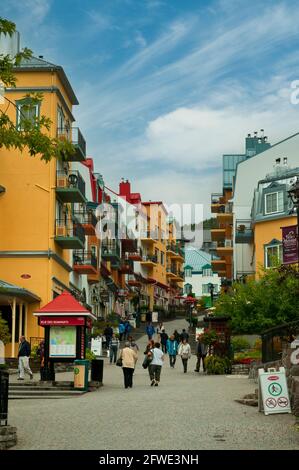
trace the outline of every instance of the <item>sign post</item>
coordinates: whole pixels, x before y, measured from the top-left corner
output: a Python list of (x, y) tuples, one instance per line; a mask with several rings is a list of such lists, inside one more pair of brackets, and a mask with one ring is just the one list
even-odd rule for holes
[(259, 392), (258, 399), (259, 411), (264, 411), (265, 415), (280, 413), (291, 413), (290, 402), (286, 380), (285, 371), (285, 367), (280, 367), (278, 371), (274, 368), (267, 371), (266, 373), (264, 369), (258, 369), (259, 377)]

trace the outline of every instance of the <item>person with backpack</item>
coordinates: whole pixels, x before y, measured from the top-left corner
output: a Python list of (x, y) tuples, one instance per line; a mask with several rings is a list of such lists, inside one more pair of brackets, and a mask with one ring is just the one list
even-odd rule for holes
[(175, 338), (174, 335), (171, 335), (169, 339), (167, 339), (166, 348), (167, 348), (167, 352), (169, 356), (170, 366), (172, 368), (174, 368), (176, 361), (176, 357), (178, 349), (178, 343)]
[(146, 334), (148, 335), (148, 339), (151, 340), (155, 333), (155, 329), (152, 324), (153, 323), (149, 322), (148, 323), (146, 327)]
[(164, 329), (163, 329), (160, 334), (160, 338), (162, 350), (163, 353), (167, 353), (167, 349), (166, 344), (167, 344), (168, 336)]
[(154, 345), (154, 348), (147, 354), (152, 354), (152, 360), (149, 366), (149, 371), (151, 382), (151, 386), (158, 386), (160, 381), (161, 372), (163, 364), (164, 359), (164, 355), (160, 348), (160, 343), (156, 342)]
[(119, 324), (118, 328), (119, 330), (119, 339), (121, 342), (125, 331), (125, 326), (122, 320)]
[(181, 343), (178, 349), (178, 355), (182, 356), (181, 357), (184, 370), (184, 373), (187, 373), (187, 365), (188, 361), (191, 357), (191, 348), (189, 344), (186, 339), (187, 338), (184, 338)]
[(189, 334), (187, 333), (185, 329), (183, 329), (181, 334), (180, 336), (180, 340), (182, 343), (185, 338), (188, 343), (189, 338)]

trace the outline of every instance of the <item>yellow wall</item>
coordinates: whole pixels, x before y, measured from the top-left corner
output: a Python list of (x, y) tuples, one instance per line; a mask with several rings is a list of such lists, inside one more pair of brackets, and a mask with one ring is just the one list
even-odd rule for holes
[[(19, 150), (0, 148), (0, 183), (7, 191), (0, 197), (0, 251), (46, 251), (50, 249), (70, 264), (70, 251), (61, 249), (54, 241), (56, 210), (56, 160), (46, 163), (37, 156), (32, 158), (25, 149), (21, 154)], [(52, 300), (53, 276), (64, 284), (69, 286), (69, 272), (54, 260), (43, 257), (32, 257), (22, 258), (0, 258), (0, 279), (28, 289), (41, 298), (41, 304), (29, 304), (29, 310), (27, 328), (27, 336), (43, 336), (43, 328), (37, 327), (37, 320), (33, 317), (32, 312)], [(51, 72), (17, 72), (17, 87), (43, 87), (58, 86), (71, 112), (71, 103), (56, 74)], [(57, 129), (57, 110), (58, 104), (63, 106), (56, 93), (44, 92), (43, 100), (40, 109), (40, 114), (47, 116), (52, 122), (50, 133), (51, 137), (56, 137)], [(12, 121), (16, 122), (16, 109), (11, 103), (8, 108), (6, 102), (0, 106), (0, 110), (6, 111)], [(6, 95), (9, 100), (13, 101), (23, 99), (27, 92), (21, 92), (16, 89)], [(31, 278), (26, 280), (21, 278), (21, 274), (30, 274)], [(66, 119), (69, 113), (64, 109)]]
[(278, 219), (269, 221), (265, 221), (257, 222), (254, 227), (255, 253), (255, 268), (257, 275), (260, 270), (260, 266), (264, 266), (264, 245), (270, 243), (273, 239), (282, 240), (282, 232), (281, 227), (286, 226), (292, 225), (296, 225), (296, 218), (293, 216)]

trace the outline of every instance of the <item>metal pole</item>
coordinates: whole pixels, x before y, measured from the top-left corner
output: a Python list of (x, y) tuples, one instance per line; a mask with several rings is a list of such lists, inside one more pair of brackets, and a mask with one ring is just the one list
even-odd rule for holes
[(12, 350), (11, 348), (12, 354), (12, 358), (16, 357), (15, 356), (15, 339), (16, 321), (16, 299), (14, 296), (13, 300), (12, 313)]

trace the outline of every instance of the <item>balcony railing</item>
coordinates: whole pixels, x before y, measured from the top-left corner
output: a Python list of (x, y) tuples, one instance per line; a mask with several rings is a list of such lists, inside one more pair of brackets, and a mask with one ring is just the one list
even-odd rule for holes
[(158, 240), (159, 238), (158, 230), (157, 229), (153, 229), (151, 230), (141, 231), (141, 235), (140, 233), (141, 239), (147, 239)]
[(56, 186), (56, 192), (59, 198), (64, 202), (85, 202), (85, 183), (79, 171), (75, 170), (68, 170), (64, 171), (60, 170), (61, 171), (57, 171)]
[(175, 275), (178, 275), (178, 271), (176, 267), (172, 266), (168, 266), (166, 269), (167, 273), (171, 273)]
[(79, 250), (74, 250), (73, 255), (73, 264), (76, 265), (89, 265), (93, 267), (95, 269), (97, 269), (97, 259), (91, 251)]
[(157, 262), (157, 257), (153, 255), (143, 255), (142, 260), (144, 262), (151, 262), (156, 264)]
[(141, 248), (137, 248), (136, 251), (132, 252), (128, 252), (126, 255), (126, 259), (129, 259), (135, 261), (141, 261), (143, 257), (143, 252)]
[[(75, 219), (84, 226), (86, 233), (92, 235), (94, 234), (94, 227), (95, 227), (97, 223), (97, 219), (93, 211), (91, 210), (87, 210), (89, 211), (75, 211), (73, 214)], [(90, 230), (89, 227), (93, 227)]]
[(70, 248), (68, 249), (77, 248), (83, 248), (85, 241), (85, 234), (84, 229), (80, 223), (70, 220), (60, 219), (56, 219), (55, 237), (55, 241), (60, 244), (62, 248)]
[(238, 243), (248, 243), (252, 242), (253, 238), (253, 236), (252, 223), (250, 219), (238, 219), (240, 220), (236, 220), (235, 231), (235, 242)]
[(233, 240), (222, 240), (217, 242), (217, 248), (232, 248), (233, 246)]
[(211, 196), (211, 204), (225, 204), (225, 199), (222, 193), (212, 193)]
[(70, 156), (69, 160), (74, 161), (80, 161), (85, 160), (86, 156), (86, 142), (79, 128), (77, 127), (68, 128), (64, 127), (62, 128), (57, 128), (57, 138), (61, 140), (62, 139), (68, 140), (74, 145), (75, 149), (75, 154)]
[(103, 258), (114, 258), (116, 259), (120, 257), (120, 247), (119, 242), (120, 241), (116, 240), (107, 239), (102, 241), (101, 246), (101, 250)]
[(167, 246), (167, 250), (170, 251), (171, 251), (184, 258), (184, 251), (181, 247), (174, 243), (169, 243)]

